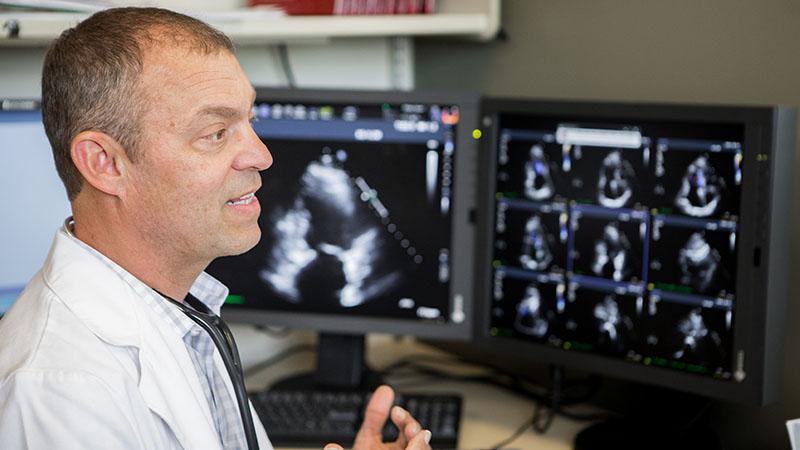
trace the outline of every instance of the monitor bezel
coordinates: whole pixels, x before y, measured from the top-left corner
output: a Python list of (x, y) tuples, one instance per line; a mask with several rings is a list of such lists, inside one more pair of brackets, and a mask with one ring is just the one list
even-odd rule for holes
[[(776, 399), (779, 389), (781, 350), (775, 343), (781, 342), (786, 303), (786, 274), (777, 272), (770, 273), (770, 267), (786, 260), (787, 246), (778, 244), (786, 240), (786, 218), (780, 219), (776, 211), (789, 205), (790, 190), (788, 173), (794, 148), (794, 110), (774, 107), (723, 106), (563, 101), (532, 99), (487, 98), (482, 101), (481, 118), (486, 130), (480, 153), (477, 238), (475, 265), (476, 345), (482, 349), (500, 352), (536, 363), (560, 365), (603, 375), (676, 389), (706, 396), (752, 404), (763, 404)], [(647, 366), (596, 354), (568, 351), (518, 339), (490, 336), (491, 280), (491, 262), (495, 208), (497, 120), (502, 113), (595, 118), (601, 120), (643, 120), (706, 123), (734, 123), (744, 125), (744, 153), (739, 242), (737, 261), (737, 298), (734, 309), (733, 371), (739, 364), (746, 375), (742, 381), (725, 380), (663, 368)], [(760, 248), (762, 264), (754, 268), (753, 255), (756, 247)], [(767, 293), (765, 303), (758, 300), (758, 293)], [(772, 233), (755, 233), (768, 228)]]
[(473, 298), (472, 283), (475, 227), (472, 219), (475, 207), (475, 178), (478, 143), (472, 138), (472, 132), (478, 122), (479, 95), (459, 92), (385, 91), (306, 89), (289, 89), (256, 87), (256, 102), (337, 103), (422, 103), (459, 105), (460, 120), (456, 135), (458, 144), (456, 155), (454, 181), (454, 200), (452, 212), (451, 279), (449, 299), (451, 307), (455, 296), (460, 296), (464, 311), (464, 320), (458, 324), (448, 318), (447, 323), (427, 323), (415, 320), (299, 312), (292, 312), (239, 307), (223, 309), (225, 319), (234, 322), (312, 330), (328, 333), (351, 334), (360, 334), (373, 332), (448, 340), (461, 341), (470, 339), (474, 328)]

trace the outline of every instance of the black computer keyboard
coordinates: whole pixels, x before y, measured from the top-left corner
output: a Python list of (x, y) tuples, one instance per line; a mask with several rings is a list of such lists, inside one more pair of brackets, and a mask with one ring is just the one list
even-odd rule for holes
[[(309, 390), (279, 390), (251, 394), (251, 400), (274, 446), (279, 447), (284, 446), (293, 447), (304, 446), (320, 448), (331, 441), (350, 447), (361, 423), (364, 409), (371, 393)], [(461, 411), (461, 397), (456, 395), (431, 395), (407, 394), (397, 396), (395, 402), (410, 412), (424, 428), (432, 432), (431, 447), (439, 449), (456, 449)], [(396, 439), (398, 430), (389, 420), (383, 431), (384, 440)]]

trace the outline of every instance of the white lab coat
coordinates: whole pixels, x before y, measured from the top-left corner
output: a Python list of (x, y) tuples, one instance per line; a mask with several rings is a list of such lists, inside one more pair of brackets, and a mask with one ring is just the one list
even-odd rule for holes
[[(58, 232), (45, 264), (0, 323), (0, 447), (7, 449), (149, 449), (222, 450), (209, 407), (184, 342), (115, 272), (62, 231)], [(261, 450), (272, 450), (272, 445), (251, 405)], [(222, 361), (217, 352), (215, 356), (216, 369), (226, 378), (230, 397), (236, 398)]]

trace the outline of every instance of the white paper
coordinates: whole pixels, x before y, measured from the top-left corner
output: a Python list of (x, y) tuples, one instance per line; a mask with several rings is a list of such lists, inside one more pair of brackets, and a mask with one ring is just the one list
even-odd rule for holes
[(792, 450), (800, 450), (797, 445), (800, 444), (800, 419), (794, 419), (786, 422), (788, 432)]
[(9, 6), (29, 10), (35, 10), (42, 9), (59, 11), (80, 12), (94, 12), (114, 6), (107, 1), (103, 0), (0, 0), (0, 6)]

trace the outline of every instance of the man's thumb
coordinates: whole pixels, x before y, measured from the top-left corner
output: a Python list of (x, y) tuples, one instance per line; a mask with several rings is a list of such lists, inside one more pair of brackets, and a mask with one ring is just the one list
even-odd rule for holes
[(380, 435), (389, 415), (394, 399), (394, 392), (390, 387), (383, 385), (376, 389), (369, 401), (364, 414), (364, 419), (359, 434), (364, 433), (371, 435)]

